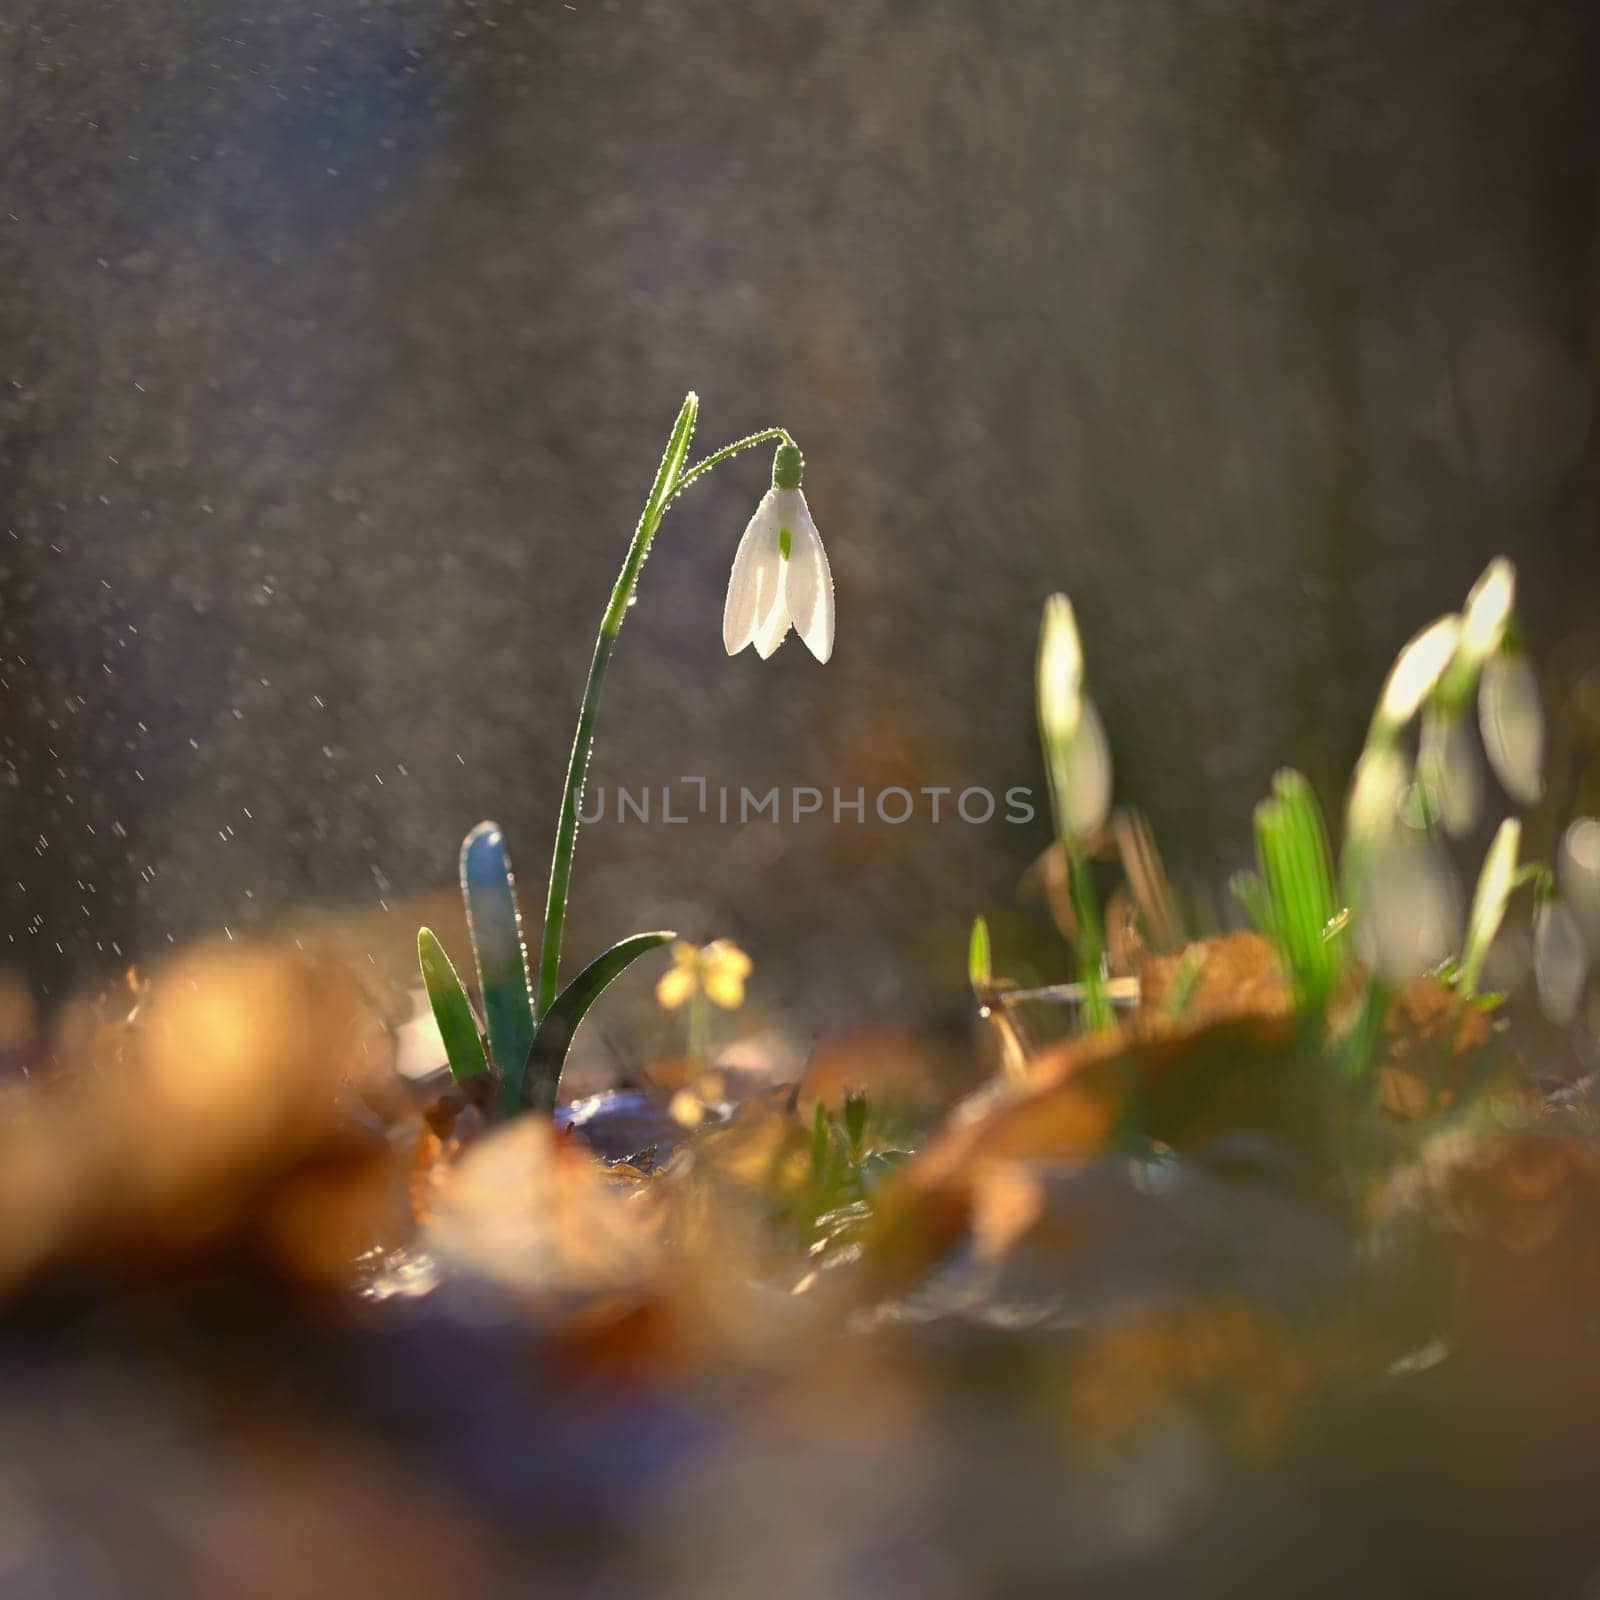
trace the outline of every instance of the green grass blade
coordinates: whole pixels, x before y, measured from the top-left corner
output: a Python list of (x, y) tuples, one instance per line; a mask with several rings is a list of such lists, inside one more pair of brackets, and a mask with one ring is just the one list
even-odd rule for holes
[(424, 926), (418, 933), (419, 963), (434, 1018), (444, 1044), (451, 1073), (458, 1082), (482, 1075), (489, 1070), (482, 1047), (476, 1018), (466, 994), (448, 956), (432, 931)]
[(524, 1066), (515, 1083), (507, 1081), (505, 1103), (509, 1114), (523, 1107), (547, 1113), (555, 1107), (562, 1070), (573, 1037), (585, 1014), (610, 983), (640, 957), (677, 937), (669, 930), (636, 935), (621, 941), (586, 966), (559, 995), (540, 1019)]
[(533, 1039), (534, 1030), (529, 981), (512, 869), (501, 830), (496, 822), (484, 821), (467, 835), (460, 850), (460, 875), (487, 1026), (491, 1059), (508, 1080), (519, 1071)]

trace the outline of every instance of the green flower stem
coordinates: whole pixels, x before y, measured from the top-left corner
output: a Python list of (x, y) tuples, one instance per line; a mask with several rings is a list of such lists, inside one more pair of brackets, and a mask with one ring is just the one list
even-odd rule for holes
[(1104, 938), (1098, 905), (1095, 898), (1087, 855), (1069, 846), (1069, 888), (1077, 932), (1076, 942), (1081, 980), (1084, 988), (1085, 1019), (1091, 1032), (1110, 1026), (1113, 1014), (1106, 991), (1103, 969)]
[(559, 962), (579, 810), (591, 751), (600, 695), (608, 663), (615, 645), (615, 635), (602, 627), (595, 644), (568, 769), (547, 892), (534, 1013), (536, 1021), (544, 1017), (556, 997)]
[(534, 1008), (535, 1020), (542, 1019), (556, 998), (562, 939), (580, 806), (591, 754), (599, 701), (610, 657), (651, 543), (669, 504), (696, 479), (733, 454), (773, 439), (793, 443), (783, 428), (768, 429), (735, 442), (685, 471), (683, 467), (698, 410), (698, 398), (692, 391), (685, 399), (604, 614), (596, 640), (568, 766), (548, 885)]
[(697, 479), (725, 460), (738, 453), (763, 443), (776, 440), (792, 446), (794, 442), (786, 430), (780, 427), (773, 427), (745, 437), (727, 446), (701, 461), (680, 476), (668, 497), (669, 501), (676, 498)]
[(696, 988), (689, 1001), (687, 1054), (697, 1074), (705, 1072), (709, 1063), (709, 1035), (710, 1029), (709, 1002), (702, 989)]

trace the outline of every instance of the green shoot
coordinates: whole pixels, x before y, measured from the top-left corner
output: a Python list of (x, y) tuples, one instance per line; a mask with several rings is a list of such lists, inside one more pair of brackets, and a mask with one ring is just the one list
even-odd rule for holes
[(862, 1150), (867, 1121), (869, 1105), (866, 1091), (857, 1089), (846, 1092), (843, 1103), (843, 1120), (852, 1156), (859, 1161)]
[(820, 1099), (816, 1102), (811, 1135), (810, 1162), (813, 1184), (820, 1192), (826, 1185), (831, 1168), (834, 1147), (832, 1125), (825, 1106)]
[(1257, 806), (1254, 815), (1259, 875), (1237, 886), (1254, 921), (1275, 946), (1302, 1010), (1323, 1011), (1344, 967), (1344, 941), (1334, 926), (1339, 910), (1325, 825), (1309, 783), (1301, 774), (1287, 768), (1275, 776), (1272, 795)]
[(460, 852), (460, 877), (488, 1032), (490, 1056), (508, 1085), (517, 1082), (534, 1034), (527, 967), (513, 875), (502, 832), (496, 823), (485, 821), (468, 833)]
[(989, 929), (985, 917), (979, 916), (974, 919), (969, 942), (968, 959), (968, 973), (969, 983), (975, 996), (981, 998), (992, 988), (992, 959)]
[(475, 1015), (449, 957), (432, 931), (424, 926), (418, 933), (419, 961), (432, 1011), (445, 1048), (450, 1071), (458, 1083), (484, 1075), (488, 1070)]

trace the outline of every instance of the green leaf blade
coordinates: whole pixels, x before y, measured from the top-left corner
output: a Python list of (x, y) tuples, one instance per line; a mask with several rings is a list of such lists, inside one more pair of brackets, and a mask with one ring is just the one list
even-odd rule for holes
[(582, 970), (551, 1004), (538, 1023), (526, 1060), (514, 1083), (507, 1079), (505, 1101), (508, 1112), (527, 1109), (548, 1113), (554, 1109), (566, 1056), (580, 1021), (611, 982), (642, 956), (676, 938), (672, 931), (657, 931), (632, 936), (611, 947)]
[(431, 930), (425, 927), (418, 933), (418, 957), (423, 979), (436, 1025), (443, 1041), (450, 1070), (457, 1083), (481, 1076), (488, 1071), (475, 1014), (447, 953)]
[(507, 1079), (519, 1072), (535, 1034), (527, 966), (512, 868), (501, 829), (492, 821), (484, 821), (467, 835), (461, 847), (460, 875), (487, 1026), (491, 1059)]
[(1339, 909), (1334, 888), (1331, 854), (1322, 814), (1307, 780), (1291, 768), (1276, 774), (1271, 795), (1256, 807), (1254, 818), (1259, 876), (1252, 885), (1235, 885), (1260, 929), (1273, 941), (1295, 989), (1298, 1003), (1307, 1010), (1321, 1010), (1338, 981), (1344, 957), (1343, 938), (1329, 932)]

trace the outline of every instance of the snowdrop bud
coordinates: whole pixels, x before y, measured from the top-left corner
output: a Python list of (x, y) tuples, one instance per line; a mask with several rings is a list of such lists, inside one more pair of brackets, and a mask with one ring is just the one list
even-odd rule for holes
[(1515, 596), (1515, 570), (1511, 562), (1502, 556), (1493, 560), (1470, 591), (1463, 609), (1460, 647), (1462, 656), (1474, 668), (1479, 667), (1500, 649), (1510, 618)]
[(1373, 724), (1373, 734), (1392, 736), (1411, 720), (1437, 686), (1454, 658), (1461, 636), (1461, 620), (1453, 614), (1438, 619), (1411, 639), (1397, 657), (1384, 684)]
[(1490, 763), (1506, 792), (1524, 805), (1535, 805), (1543, 794), (1544, 719), (1536, 676), (1523, 653), (1500, 653), (1484, 666), (1479, 695), (1480, 730)]
[(1473, 586), (1462, 609), (1459, 641), (1454, 657), (1431, 695), (1430, 704), (1453, 718), (1461, 715), (1470, 705), (1485, 664), (1501, 650), (1512, 625), (1512, 610), (1515, 597), (1515, 569), (1505, 557), (1496, 557)]
[(1036, 697), (1041, 739), (1058, 830), (1071, 838), (1084, 838), (1103, 825), (1110, 808), (1112, 781), (1111, 755), (1103, 724), (1083, 687), (1084, 659), (1073, 608), (1066, 595), (1058, 593), (1048, 599), (1043, 614), (1036, 670)]
[(1559, 900), (1548, 900), (1538, 908), (1534, 925), (1534, 958), (1537, 989), (1544, 1013), (1553, 1023), (1564, 1024), (1572, 1020), (1581, 999), (1588, 969), (1588, 951), (1583, 932), (1572, 912)]
[(1048, 598), (1044, 611), (1037, 662), (1037, 704), (1041, 729), (1048, 739), (1067, 741), (1075, 734), (1081, 716), (1084, 659), (1073, 607), (1065, 594), (1057, 593)]

